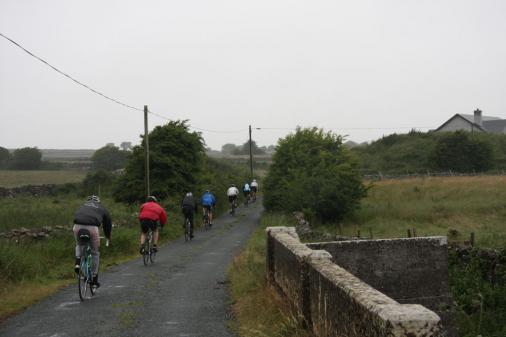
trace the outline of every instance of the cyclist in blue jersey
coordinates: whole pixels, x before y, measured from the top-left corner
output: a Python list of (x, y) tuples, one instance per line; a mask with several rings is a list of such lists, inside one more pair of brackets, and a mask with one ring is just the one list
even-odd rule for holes
[(201, 199), (201, 204), (203, 208), (203, 214), (205, 214), (205, 210), (207, 209), (208, 210), (209, 218), (209, 226), (212, 226), (213, 213), (212, 212), (216, 204), (216, 199), (214, 195), (208, 190), (206, 190), (202, 196)]

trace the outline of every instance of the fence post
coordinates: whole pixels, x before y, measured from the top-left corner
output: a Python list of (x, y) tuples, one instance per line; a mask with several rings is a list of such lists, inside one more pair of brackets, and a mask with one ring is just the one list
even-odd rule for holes
[(412, 229), (413, 233), (413, 237), (417, 237), (416, 228), (414, 228)]
[(472, 232), (470, 234), (470, 243), (471, 247), (474, 247), (475, 241), (475, 234), (476, 233)]
[(369, 228), (370, 239), (373, 239), (373, 235), (372, 228)]
[(412, 237), (411, 230), (412, 229), (407, 229), (407, 234), (408, 238), (411, 238)]

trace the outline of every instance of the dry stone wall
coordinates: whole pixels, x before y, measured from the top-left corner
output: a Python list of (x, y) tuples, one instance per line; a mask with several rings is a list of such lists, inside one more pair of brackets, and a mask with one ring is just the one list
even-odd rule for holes
[(333, 262), (331, 254), (324, 250), (312, 250), (300, 241), (293, 227), (269, 227), (267, 231), (267, 261), (269, 281), (279, 289), (291, 303), (300, 317), (315, 336), (348, 337), (377, 337), (384, 336), (395, 337), (399, 336), (420, 337), (443, 336), (440, 317), (432, 311), (418, 304), (402, 304), (375, 289)]

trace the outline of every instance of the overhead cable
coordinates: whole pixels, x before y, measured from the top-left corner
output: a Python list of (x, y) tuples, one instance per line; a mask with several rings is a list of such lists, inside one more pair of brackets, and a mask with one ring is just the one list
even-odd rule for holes
[(138, 108), (120, 101), (102, 93), (94, 89), (64, 72), (52, 65), (48, 62), (34, 54), (25, 48), (15, 41), (6, 36), (0, 32), (0, 36), (1, 36), (15, 45), (31, 56), (35, 58), (48, 66), (57, 72), (73, 81), (74, 82), (84, 87), (92, 92), (105, 98), (113, 102), (131, 109), (139, 111), (143, 111), (143, 109)]

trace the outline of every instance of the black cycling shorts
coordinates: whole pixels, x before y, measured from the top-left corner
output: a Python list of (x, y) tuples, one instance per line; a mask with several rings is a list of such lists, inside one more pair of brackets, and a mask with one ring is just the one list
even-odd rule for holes
[(257, 187), (253, 186), (251, 187), (251, 191), (252, 191), (256, 193), (257, 191)]
[(143, 233), (147, 233), (149, 228), (150, 230), (155, 231), (157, 230), (158, 223), (159, 222), (148, 219), (141, 219), (140, 222), (141, 229)]
[(212, 210), (212, 205), (202, 205), (203, 208), (206, 209), (211, 212)]
[(244, 197), (248, 197), (250, 195), (250, 191), (243, 191), (244, 195)]
[(231, 203), (237, 199), (237, 196), (229, 196), (228, 198), (230, 203)]

